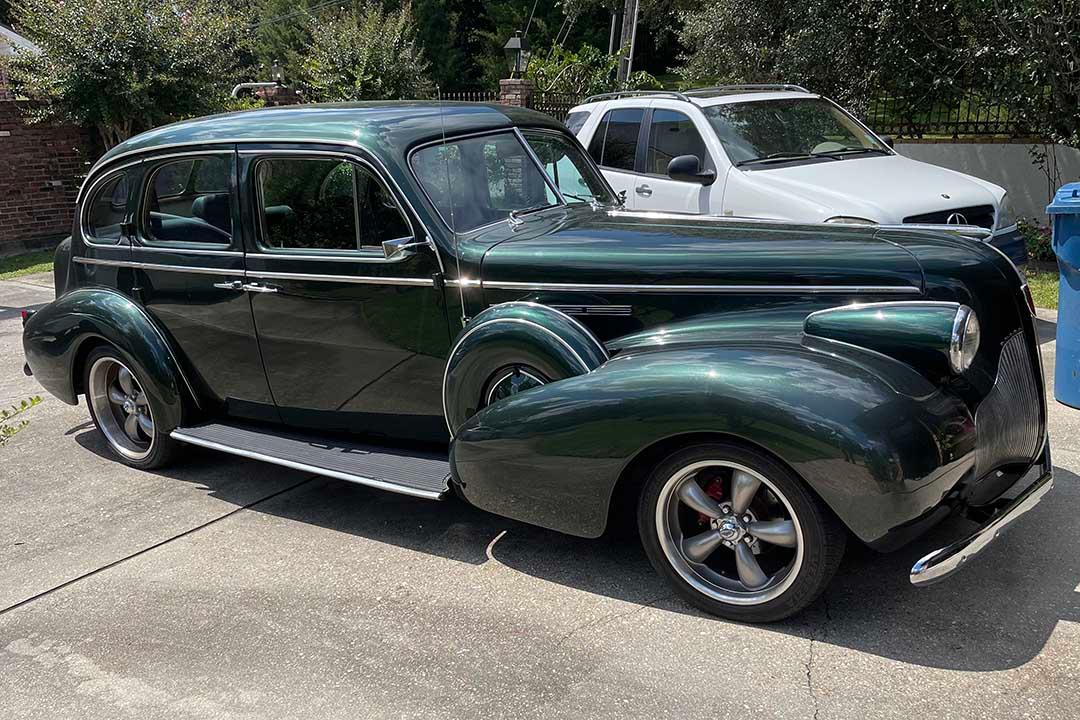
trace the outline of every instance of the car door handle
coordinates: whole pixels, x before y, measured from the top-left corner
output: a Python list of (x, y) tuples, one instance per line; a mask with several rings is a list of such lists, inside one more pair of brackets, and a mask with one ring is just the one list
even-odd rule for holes
[(258, 283), (248, 283), (242, 285), (242, 289), (246, 292), (265, 293), (278, 293), (278, 288), (274, 286), (260, 284)]
[(214, 282), (213, 287), (218, 289), (229, 290), (242, 291), (244, 288), (242, 281), (236, 280), (227, 282), (215, 283)]
[(635, 192), (639, 195), (647, 197), (651, 196), (652, 192), (651, 188), (646, 184), (641, 184), (635, 188)]

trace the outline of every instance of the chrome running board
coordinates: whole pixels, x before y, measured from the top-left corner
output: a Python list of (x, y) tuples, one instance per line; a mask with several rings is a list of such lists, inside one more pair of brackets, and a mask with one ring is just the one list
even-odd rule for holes
[(450, 473), (447, 456), (386, 447), (362, 444), (343, 440), (235, 425), (211, 423), (195, 427), (178, 428), (169, 435), (176, 440), (240, 456), (411, 496), (437, 500), (447, 491)]
[(1031, 485), (973, 534), (957, 542), (928, 554), (919, 560), (910, 570), (910, 580), (913, 585), (920, 586), (928, 585), (943, 579), (960, 569), (967, 561), (982, 551), (1014, 522), (1037, 505), (1040, 501), (1053, 487), (1052, 469), (1045, 469), (1042, 475)]

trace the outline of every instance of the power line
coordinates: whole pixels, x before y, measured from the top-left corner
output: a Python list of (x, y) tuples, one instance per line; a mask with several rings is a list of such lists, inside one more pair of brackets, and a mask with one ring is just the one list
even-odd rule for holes
[(327, 1), (319, 3), (301, 10), (281, 15), (263, 19), (250, 25), (249, 28), (253, 29), (281, 20), (287, 19), (301, 15), (309, 14), (313, 11), (334, 4), (341, 4), (343, 0), (327, 0)]

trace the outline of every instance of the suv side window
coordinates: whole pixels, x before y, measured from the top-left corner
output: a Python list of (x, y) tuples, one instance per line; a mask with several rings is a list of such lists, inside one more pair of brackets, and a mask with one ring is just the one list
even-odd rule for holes
[(88, 209), (84, 214), (83, 232), (95, 241), (104, 244), (118, 244), (123, 234), (122, 225), (126, 216), (130, 183), (127, 171), (118, 173), (99, 185), (88, 202)]
[(645, 110), (638, 108), (624, 108), (607, 111), (589, 146), (589, 153), (600, 166), (612, 169), (634, 171), (638, 137)]
[(586, 122), (590, 114), (588, 111), (570, 112), (564, 121), (565, 126), (569, 129), (571, 133), (576, 135)]
[(158, 166), (150, 175), (143, 206), (143, 237), (147, 243), (193, 243), (226, 246), (232, 242), (232, 197), (229, 182), (234, 160), (232, 152), (209, 155), (200, 155), (168, 162)]
[(695, 155), (705, 165), (707, 158), (707, 152), (704, 141), (689, 117), (681, 112), (664, 109), (655, 109), (652, 114), (646, 158), (646, 173), (661, 175), (666, 175), (668, 164), (673, 158), (683, 155)]
[(412, 236), (408, 222), (389, 191), (369, 168), (344, 159), (285, 157), (261, 159), (256, 166), (256, 177), (262, 244), (270, 249), (357, 251), (363, 249), (380, 248), (383, 241)]

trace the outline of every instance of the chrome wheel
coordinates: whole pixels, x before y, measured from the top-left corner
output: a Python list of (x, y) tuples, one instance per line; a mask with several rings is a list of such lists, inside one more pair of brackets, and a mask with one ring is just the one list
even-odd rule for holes
[(673, 474), (662, 486), (655, 508), (655, 524), (660, 546), (669, 563), (679, 576), (699, 592), (716, 601), (739, 605), (758, 605), (781, 596), (797, 578), (804, 556), (803, 531), (791, 504), (774, 483), (749, 467), (722, 460), (705, 460), (686, 465)]
[(112, 448), (118, 453), (132, 460), (140, 460), (150, 455), (155, 439), (154, 421), (148, 398), (130, 369), (114, 357), (100, 357), (92, 365), (88, 375), (87, 395), (99, 428)]
[(485, 406), (506, 398), (526, 390), (541, 386), (547, 383), (536, 374), (522, 367), (515, 367), (506, 370), (496, 376), (490, 385), (485, 398)]

